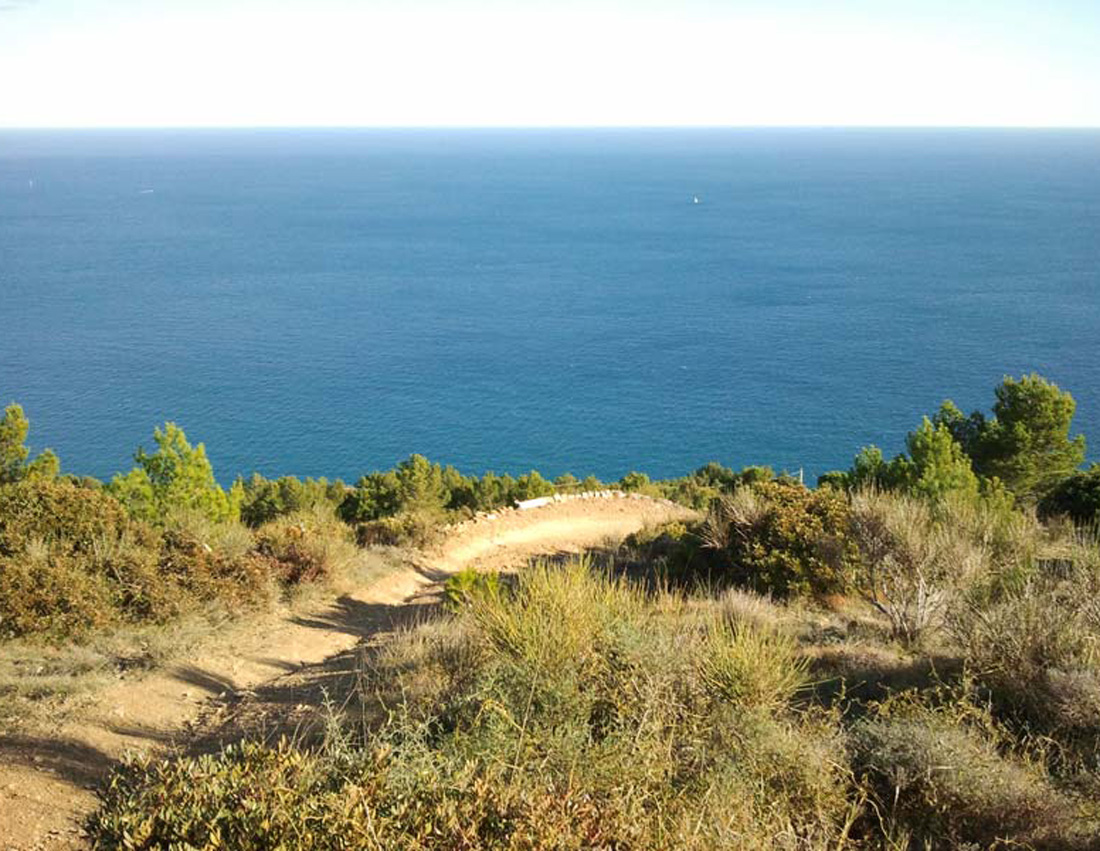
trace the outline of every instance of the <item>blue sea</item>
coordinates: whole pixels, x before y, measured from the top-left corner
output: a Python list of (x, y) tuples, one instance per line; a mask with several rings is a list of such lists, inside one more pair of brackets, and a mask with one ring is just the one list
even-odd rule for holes
[(203, 441), (222, 481), (251, 472), (353, 478), (418, 452), (468, 471), (517, 472), (680, 475), (713, 458), (731, 466), (757, 463), (815, 474), (845, 465), (863, 444), (900, 452), (907, 432), (948, 397), (965, 409), (988, 408), (1001, 377), (1036, 370), (1075, 394), (1077, 425), (1100, 448), (1100, 131), (752, 130), (514, 130), (6, 131), (0, 134), (0, 402), (20, 401), (31, 420), (31, 444), (57, 450), (67, 471), (104, 477), (131, 466), (132, 452), (166, 419), (180, 423), (193, 441)]

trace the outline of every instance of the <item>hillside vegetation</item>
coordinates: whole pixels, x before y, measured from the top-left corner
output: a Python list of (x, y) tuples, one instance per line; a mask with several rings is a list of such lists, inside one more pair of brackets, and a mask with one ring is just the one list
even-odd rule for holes
[[(355, 672), (293, 737), (241, 740), (214, 753), (132, 761), (116, 774), (90, 827), (98, 848), (464, 849), (973, 848), (1100, 849), (1100, 468), (1084, 469), (1085, 439), (1072, 435), (1073, 397), (1036, 375), (1002, 383), (991, 414), (964, 415), (948, 402), (910, 434), (904, 452), (889, 460), (874, 446), (860, 451), (849, 470), (824, 475), (815, 490), (762, 467), (735, 472), (714, 462), (681, 479), (656, 482), (632, 472), (617, 486), (701, 508), (697, 520), (648, 529), (590, 557), (530, 565), (505, 576), (467, 570), (449, 579), (433, 617), (364, 649)], [(466, 476), (417, 456), (348, 487), (336, 481), (250, 478), (222, 491), (203, 452), (171, 424), (156, 432), (157, 452), (137, 452), (135, 469), (106, 484), (63, 477), (52, 453), (30, 460), (21, 410), (11, 407), (4, 421), (0, 495), (0, 633), (22, 648), (175, 618), (197, 605), (256, 605), (334, 576), (364, 545), (429, 540), (442, 523), (519, 499), (600, 485), (568, 478)]]
[[(706, 531), (677, 527), (633, 540), (607, 562), (538, 563), (502, 580), (465, 573), (449, 583), (447, 613), (389, 639), (362, 660), (354, 692), (327, 716), (323, 737), (244, 742), (200, 758), (134, 762), (116, 776), (93, 826), (104, 848), (196, 847), (377, 849), (746, 848), (1096, 848), (1100, 821), (1100, 624), (1096, 606), (1100, 561), (1095, 541), (999, 527), (994, 517), (968, 517), (969, 525), (939, 524), (905, 498), (861, 495), (852, 505), (854, 546), (866, 554), (888, 539), (882, 560), (853, 569), (849, 597), (764, 596), (711, 580), (703, 586), (635, 578), (639, 563), (658, 568), (652, 550)], [(1068, 572), (1000, 560), (1005, 552), (1035, 545), (1037, 560), (1057, 551)], [(978, 550), (996, 535), (1007, 535), (1000, 554)], [(697, 542), (720, 565), (733, 555)], [(921, 610), (924, 597), (938, 600), (933, 611)], [(963, 553), (965, 570), (950, 571)]]

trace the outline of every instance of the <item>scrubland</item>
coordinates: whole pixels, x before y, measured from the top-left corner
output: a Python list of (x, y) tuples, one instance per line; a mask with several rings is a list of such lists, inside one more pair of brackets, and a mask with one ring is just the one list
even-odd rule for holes
[[(544, 560), (498, 574), (466, 569), (447, 580), (428, 618), (362, 645), (350, 675), (335, 680), (304, 720), (124, 764), (105, 788), (88, 834), (100, 848), (379, 849), (912, 849), (959, 848), (1100, 849), (1100, 468), (1084, 469), (1085, 440), (1070, 435), (1073, 397), (1036, 375), (1000, 385), (992, 415), (964, 415), (948, 403), (909, 435), (904, 452), (888, 460), (872, 446), (813, 488), (761, 466), (735, 472), (713, 462), (682, 478), (656, 482), (632, 472), (617, 487), (691, 506), (697, 519), (656, 526), (586, 556)], [(521, 499), (599, 485), (570, 476), (470, 477), (417, 456), (355, 483), (253, 477), (222, 490), (199, 446), (170, 424), (156, 434), (157, 452), (135, 454), (136, 468), (106, 484), (60, 475), (55, 455), (28, 456), (23, 426), (10, 410), (0, 426), (0, 690), (14, 720), (106, 666), (154, 665), (163, 646), (198, 622), (200, 632), (339, 581), (379, 545), (426, 546), (453, 521)]]
[(316, 734), (236, 742), (213, 754), (132, 763), (116, 776), (94, 825), (101, 847), (345, 848), (502, 849), (613, 848), (1097, 848), (1100, 831), (1100, 551), (1093, 531), (982, 504), (939, 507), (897, 494), (814, 492), (790, 483), (739, 489), (698, 522), (646, 530), (616, 550), (587, 558), (537, 563), (505, 576), (467, 571), (451, 579), (437, 615), (363, 652), (354, 686), (322, 712)]

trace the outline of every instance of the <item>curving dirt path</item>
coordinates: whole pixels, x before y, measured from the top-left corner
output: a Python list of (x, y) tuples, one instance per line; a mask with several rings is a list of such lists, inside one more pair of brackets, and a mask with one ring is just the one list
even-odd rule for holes
[(143, 676), (126, 677), (98, 693), (79, 717), (38, 735), (0, 737), (0, 850), (84, 848), (79, 823), (97, 804), (94, 790), (121, 756), (128, 752), (147, 752), (186, 740), (201, 721), (266, 684), (344, 653), (371, 636), (392, 629), (400, 616), (407, 616), (408, 604), (449, 574), (471, 564), (486, 570), (514, 566), (538, 555), (577, 552), (604, 545), (649, 525), (690, 516), (690, 511), (666, 502), (637, 497), (607, 496), (552, 503), (525, 511), (508, 511), (455, 526), (440, 547), (404, 562), (376, 580), (301, 613), (256, 622), (245, 620), (234, 624), (195, 657)]

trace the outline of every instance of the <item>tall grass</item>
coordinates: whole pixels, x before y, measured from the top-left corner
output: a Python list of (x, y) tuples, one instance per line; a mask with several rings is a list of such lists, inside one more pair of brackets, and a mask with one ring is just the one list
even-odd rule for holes
[[(362, 700), (371, 719), (352, 758), (315, 753), (307, 765), (283, 749), (230, 751), (213, 761), (171, 767), (142, 765), (115, 783), (96, 825), (103, 847), (120, 847), (124, 831), (149, 837), (150, 842), (188, 841), (201, 846), (217, 830), (223, 841), (246, 846), (257, 824), (282, 825), (276, 839), (288, 848), (762, 848), (840, 847), (853, 807), (840, 737), (821, 717), (803, 715), (788, 702), (803, 677), (793, 641), (742, 623), (735, 628), (722, 618), (720, 603), (634, 588), (578, 561), (561, 567), (544, 563), (521, 575), (511, 593), (474, 595), (454, 619), (429, 623), (394, 637), (365, 671)], [(327, 838), (303, 825), (299, 836), (287, 823), (288, 810), (325, 823)], [(244, 791), (275, 784), (286, 792), (281, 798)], [(248, 806), (224, 807), (229, 794)], [(171, 800), (171, 807), (153, 808), (155, 800)]]

